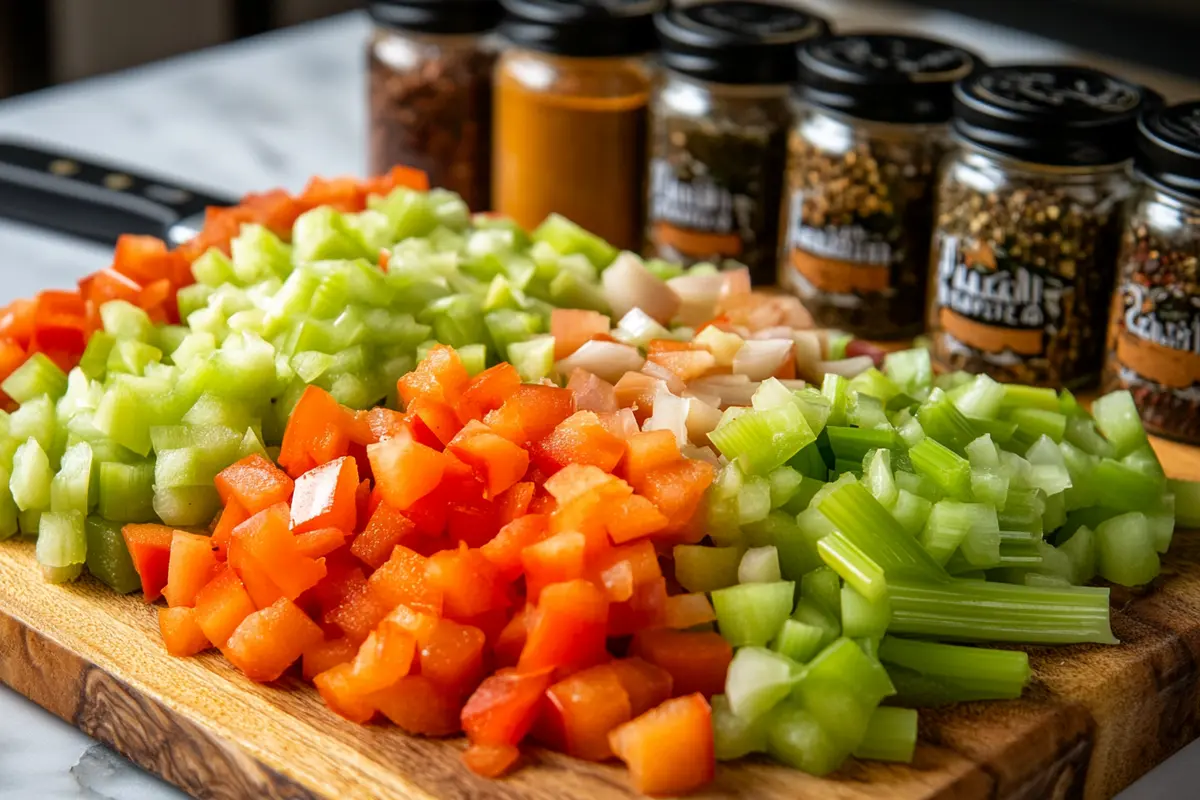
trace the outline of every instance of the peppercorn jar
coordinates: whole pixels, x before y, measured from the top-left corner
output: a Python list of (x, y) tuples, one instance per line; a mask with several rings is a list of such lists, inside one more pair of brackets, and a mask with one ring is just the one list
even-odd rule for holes
[(647, 204), (646, 255), (687, 264), (733, 260), (748, 266), (754, 284), (774, 284), (788, 131), (792, 122), (788, 94), (796, 73), (795, 44), (827, 33), (825, 21), (790, 7), (766, 3), (720, 0), (710, 3), (665, 11), (656, 16), (663, 69), (652, 96), (650, 126), (650, 175)]
[(473, 211), (490, 209), (493, 70), (500, 40), (492, 33), (502, 13), (498, 0), (389, 0), (369, 3), (369, 11), (375, 25), (368, 47), (369, 128), (370, 132), (369, 165), (373, 174), (382, 174), (396, 164), (424, 169), (433, 185), (457, 192)]
[(930, 238), (932, 234), (937, 166), (948, 149), (953, 83), (973, 72), (980, 60), (966, 50), (928, 39), (895, 35), (868, 34), (841, 36), (809, 42), (799, 48), (799, 81), (795, 93), (795, 123), (790, 137), (787, 176), (786, 240), (780, 260), (780, 283), (798, 296), (820, 326), (847, 330), (864, 338), (880, 340), (910, 338), (923, 332)]
[(952, 131), (959, 147), (945, 161), (941, 176), (932, 249), (929, 322), (934, 360), (944, 368), (986, 373), (997, 380), (1071, 389), (1093, 386), (1100, 378), (1117, 257), (1128, 201), (1135, 189), (1128, 166), (1133, 155), (1138, 114), (1157, 97), (1140, 87), (1095, 70), (1071, 66), (1013, 66), (980, 71), (956, 86)]
[(1124, 231), (1110, 331), (1105, 386), (1107, 390), (1127, 389), (1132, 393), (1146, 428), (1153, 433), (1193, 444), (1200, 444), (1200, 102), (1193, 102), (1147, 112), (1141, 119), (1135, 165), (1142, 182)]
[(556, 212), (622, 249), (636, 249), (640, 246), (646, 167), (647, 111), (653, 68), (650, 54), (656, 47), (652, 16), (664, 6), (666, 0), (501, 0), (507, 14), (499, 29), (509, 45), (497, 64), (495, 80), (496, 102), (493, 146), (495, 210), (531, 230), (549, 215)]

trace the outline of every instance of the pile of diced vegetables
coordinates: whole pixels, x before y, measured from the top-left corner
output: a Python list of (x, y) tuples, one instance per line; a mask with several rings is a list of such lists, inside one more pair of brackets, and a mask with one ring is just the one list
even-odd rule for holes
[(1166, 479), (1127, 392), (1100, 398), (1088, 413), (1069, 392), (999, 384), (984, 376), (934, 374), (924, 349), (887, 354), (835, 332), (815, 331), (794, 299), (751, 292), (746, 273), (641, 260), (554, 216), (530, 235), (503, 219), (469, 215), (456, 195), (424, 189), (421, 176), (402, 169), (374, 182), (316, 181), (298, 198), (277, 191), (213, 213), (201, 237), (175, 252), (142, 237), (122, 240), (111, 269), (85, 279), (77, 292), (48, 292), (0, 313), (1, 388), (18, 407), (0, 421), (0, 536), (33, 535), (46, 579), (66, 582), (86, 571), (117, 590), (167, 600), (157, 613), (168, 652), (185, 657), (214, 647), (252, 680), (273, 682), (297, 662), (333, 711), (360, 724), (384, 717), (414, 735), (468, 735), (467, 766), (488, 777), (511, 770), (527, 740), (588, 760), (622, 759), (644, 793), (681, 794), (711, 780), (716, 761), (760, 752), (817, 776), (836, 770), (848, 757), (911, 761), (920, 705), (1019, 697), (1031, 674), (1026, 653), (978, 643), (1112, 643), (1106, 582), (1136, 587), (1154, 580), (1177, 524), (1200, 527), (1200, 486)]

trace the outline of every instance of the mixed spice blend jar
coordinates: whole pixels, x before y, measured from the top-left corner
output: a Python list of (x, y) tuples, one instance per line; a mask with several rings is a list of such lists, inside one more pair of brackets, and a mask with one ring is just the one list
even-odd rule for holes
[(801, 47), (795, 123), (789, 142), (787, 234), (780, 265), (780, 283), (798, 295), (820, 326), (844, 329), (869, 339), (911, 338), (923, 331), (937, 166), (948, 146), (947, 124), (952, 112), (952, 86), (975, 69), (979, 59), (962, 49), (931, 40), (897, 35), (850, 35), (810, 42)]
[(1110, 335), (1106, 389), (1130, 389), (1136, 401), (1147, 429), (1153, 433), (1200, 445), (1200, 101), (1149, 112), (1141, 119), (1136, 167), (1144, 181), (1124, 233)]
[(1095, 70), (1069, 66), (1013, 66), (983, 71), (956, 85), (953, 130), (960, 146), (946, 161), (940, 181), (931, 268), (932, 292), (929, 315), (934, 357), (943, 367), (987, 373), (999, 380), (1062, 388), (1085, 387), (1098, 381), (1103, 361), (1108, 316), (1127, 201), (1134, 189), (1128, 166), (1134, 150), (1138, 113), (1157, 98), (1147, 90)]
[(653, 68), (649, 55), (656, 45), (652, 16), (665, 5), (665, 0), (501, 0), (508, 13), (500, 30), (511, 46), (497, 63), (493, 181), (495, 210), (532, 230), (552, 212), (557, 212), (621, 248), (636, 250), (640, 247), (646, 170), (647, 109)]
[(774, 283), (787, 136), (792, 118), (787, 95), (797, 73), (794, 47), (800, 42), (826, 34), (826, 22), (794, 8), (759, 2), (719, 1), (662, 12), (656, 18), (664, 70), (656, 86), (651, 106), (650, 165), (646, 254), (683, 263), (737, 261), (748, 266), (754, 284)]
[(502, 13), (498, 0), (392, 0), (368, 3), (375, 27), (369, 46), (369, 161), (372, 174), (381, 174), (398, 164), (426, 170), (432, 185), (446, 188), (460, 194), (475, 212), (490, 209), (492, 106), (492, 77), (499, 39), (491, 34)]

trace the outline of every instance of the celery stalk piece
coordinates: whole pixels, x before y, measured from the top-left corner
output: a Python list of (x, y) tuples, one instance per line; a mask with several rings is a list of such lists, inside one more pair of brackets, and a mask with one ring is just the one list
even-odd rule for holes
[(891, 466), (891, 451), (880, 449), (870, 455), (864, 465), (864, 481), (873, 496), (883, 505), (890, 508), (894, 506), (899, 496)]
[(47, 396), (40, 396), (23, 404), (9, 416), (9, 437), (21, 443), (30, 438), (34, 438), (45, 452), (51, 453), (55, 447), (58, 426), (53, 401)]
[(998, 515), (1000, 528), (1004, 530), (1026, 532), (1040, 536), (1044, 533), (1043, 518), (1045, 511), (1045, 495), (1037, 488), (1021, 489), (1009, 488), (1004, 509)]
[[(793, 697), (815, 711), (824, 705), (822, 695), (831, 694), (830, 689), (839, 684), (849, 690), (859, 709), (868, 711), (885, 698), (895, 694), (895, 688), (881, 663), (865, 654), (862, 649), (849, 638), (841, 637), (826, 647), (808, 663), (793, 691)], [(834, 730), (840, 723), (835, 719), (825, 719), (823, 714), (818, 714), (822, 724)], [(850, 724), (856, 729), (866, 723), (865, 717)]]
[(932, 480), (905, 470), (897, 469), (894, 474), (898, 489), (909, 492), (930, 501), (935, 502), (943, 498), (944, 494), (941, 490)]
[(25, 536), (36, 537), (38, 533), (42, 511), (37, 509), (18, 511), (18, 529), (21, 534)]
[(868, 395), (877, 399), (886, 406), (896, 397), (903, 393), (902, 388), (875, 367), (871, 367), (850, 380), (849, 386), (850, 390), (860, 395)]
[(1043, 435), (1034, 442), (1025, 455), (1032, 467), (1030, 479), (1032, 485), (1040, 489), (1048, 496), (1057, 495), (1072, 487), (1073, 482), (1061, 449), (1049, 436)]
[(147, 522), (154, 519), (153, 496), (154, 465), (150, 463), (128, 464), (105, 462), (99, 465), (98, 515), (105, 519), (120, 522)]
[(899, 702), (934, 705), (960, 701), (1019, 698), (1032, 676), (1027, 653), (1015, 650), (1001, 650), (919, 641), (888, 636), (881, 642), (879, 655), (897, 687)]
[(156, 488), (153, 494), (152, 503), (154, 512), (165, 524), (179, 527), (200, 526), (206, 525), (215, 517), (221, 506), (219, 497), (214, 487), (210, 485), (195, 485), (164, 488)]
[(714, 695), (711, 699), (714, 753), (718, 761), (734, 760), (752, 753), (765, 752), (767, 747), (766, 719), (749, 720), (734, 714), (725, 695)]
[(980, 432), (956, 406), (948, 396), (940, 390), (935, 390), (929, 401), (920, 407), (917, 413), (917, 417), (925, 434), (960, 455), (964, 455), (966, 446), (979, 437)]
[(856, 758), (900, 763), (911, 763), (915, 752), (918, 729), (918, 712), (914, 709), (881, 706), (875, 709), (869, 721), (862, 740), (853, 750), (853, 754)]
[(1154, 449), (1147, 441), (1126, 454), (1120, 459), (1120, 463), (1149, 477), (1153, 477), (1165, 480), (1165, 473)]
[(711, 596), (719, 628), (723, 637), (736, 647), (749, 645), (763, 647), (778, 633), (784, 620), (791, 615), (793, 609), (795, 582), (781, 582), (744, 584), (714, 591)]
[(520, 342), (511, 342), (508, 347), (508, 359), (518, 371), (522, 380), (526, 382), (535, 382), (550, 375), (554, 368), (554, 338), (550, 336), (539, 336)]
[(1096, 555), (1095, 536), (1091, 529), (1085, 525), (1076, 529), (1070, 537), (1058, 545), (1058, 550), (1067, 557), (1069, 568), (1069, 582), (1075, 585), (1083, 585), (1096, 576)]
[(822, 565), (816, 550), (816, 542), (828, 532), (828, 521), (815, 509), (801, 513), (796, 519), (781, 511), (774, 511), (763, 521), (747, 528), (758, 534), (760, 527), (766, 541), (776, 548), (783, 577), (789, 580), (797, 580), (806, 573)]
[(108, 388), (95, 413), (94, 424), (104, 434), (119, 444), (140, 455), (145, 456), (150, 452), (150, 441), (149, 436), (150, 420), (142, 398), (132, 389), (124, 384), (118, 383)]
[(1193, 481), (1170, 479), (1168, 483), (1168, 490), (1175, 495), (1175, 516), (1177, 524), (1183, 529), (1200, 529), (1200, 481)]
[(1165, 489), (1165, 481), (1157, 477), (1145, 474), (1112, 459), (1102, 459), (1093, 472), (1090, 479), (1097, 503), (1102, 506), (1123, 511), (1149, 511), (1157, 506)]
[(797, 604), (791, 619), (817, 629), (821, 632), (820, 647), (823, 648), (838, 638), (841, 634), (841, 628), (839, 617), (831, 615), (824, 607), (809, 599), (802, 598)]
[(19, 512), (9, 488), (11, 475), (8, 469), (0, 466), (0, 541), (10, 538), (16, 534), (19, 528), (18, 519)]
[(1001, 419), (988, 419), (977, 417), (969, 417), (971, 424), (980, 432), (990, 435), (996, 443), (1002, 446), (1008, 446), (1013, 440), (1017, 432), (1017, 426), (1015, 422)]
[(819, 541), (817, 547), (822, 560), (843, 578), (846, 582), (870, 601), (877, 601), (886, 596), (886, 583), (882, 568), (860, 549), (837, 531)]
[(918, 397), (927, 392), (933, 383), (933, 372), (929, 350), (922, 348), (915, 348), (890, 353), (885, 356), (884, 369), (887, 376), (891, 379), (908, 395)]
[(1126, 586), (1139, 586), (1150, 582), (1160, 573), (1160, 566), (1155, 539), (1145, 515), (1138, 512), (1130, 512), (1102, 522), (1095, 531), (1098, 569), (1100, 576), (1114, 583)]
[(1036, 440), (1039, 436), (1047, 436), (1056, 443), (1063, 441), (1067, 425), (1067, 417), (1056, 411), (1050, 411), (1034, 408), (1016, 408), (1010, 412), (1009, 419), (1018, 424), (1018, 431)]
[(67, 376), (59, 367), (46, 356), (39, 352), (32, 355), (6, 378), (0, 386), (3, 391), (19, 403), (24, 403), (37, 397), (45, 395), (57, 400), (67, 390)]
[(783, 507), (800, 491), (805, 481), (804, 476), (796, 470), (786, 465), (772, 471), (767, 477), (770, 493), (770, 504), (772, 509)]
[(1002, 406), (1005, 394), (1004, 386), (998, 383), (985, 374), (975, 375), (970, 383), (964, 384), (963, 391), (954, 397), (954, 404), (966, 417), (991, 420), (996, 418)]
[(833, 426), (846, 426), (846, 412), (848, 400), (848, 380), (843, 376), (830, 373), (823, 376), (822, 393), (830, 403), (831, 409), (826, 425)]
[(551, 214), (532, 234), (531, 238), (536, 243), (544, 243), (552, 246), (557, 253), (562, 255), (583, 254), (598, 269), (604, 269), (616, 259), (619, 251), (599, 237), (590, 233), (561, 215)]
[(1009, 411), (1020, 408), (1039, 409), (1054, 412), (1059, 412), (1060, 404), (1058, 396), (1054, 389), (1014, 384), (1005, 384), (1004, 389), (1004, 396), (1001, 405), (1002, 410)]
[(105, 376), (109, 354), (116, 342), (116, 338), (102, 331), (95, 331), (89, 339), (78, 366), (89, 379), (96, 380), (103, 380)]
[(849, 752), (840, 748), (826, 732), (813, 714), (798, 703), (789, 701), (781, 704), (767, 719), (767, 750), (773, 758), (788, 766), (816, 776), (822, 776), (834, 771), (842, 764)]
[(80, 442), (67, 449), (62, 458), (60, 469), (51, 482), (50, 493), (50, 509), (56, 512), (67, 512), (74, 511), (85, 515), (89, 509), (89, 495), (92, 481), (93, 455), (91, 447), (85, 442)]
[(1119, 459), (1148, 441), (1137, 407), (1129, 391), (1117, 391), (1106, 395), (1096, 400), (1092, 407), (1092, 413), (1098, 428), (1115, 450), (1114, 456)]
[(899, 444), (895, 431), (889, 428), (870, 429), (828, 426), (826, 430), (831, 448), (836, 458), (861, 463), (870, 451), (880, 449), (895, 449)]
[(841, 578), (834, 570), (827, 566), (822, 566), (803, 575), (800, 582), (800, 595), (803, 599), (814, 603), (835, 619), (841, 619)]
[[(943, 567), (964, 542), (971, 531), (978, 526), (981, 530), (994, 529), (998, 533), (999, 529), (994, 509), (982, 504), (961, 503), (956, 501), (944, 500), (934, 504), (925, 525), (918, 538), (925, 550)], [(979, 549), (987, 549), (983, 546), (972, 548), (972, 555), (976, 555)], [(979, 565), (985, 565), (991, 561), (981, 561)], [(975, 559), (967, 558), (972, 563), (977, 563)]]
[(777, 549), (773, 546), (764, 546), (749, 548), (742, 557), (738, 567), (737, 576), (737, 583), (774, 583), (782, 580)]
[(743, 647), (738, 650), (729, 666), (725, 687), (725, 696), (733, 713), (744, 720), (753, 721), (762, 717), (790, 694), (795, 680), (798, 665), (789, 658), (771, 650), (759, 647)]
[(924, 527), (932, 508), (933, 502), (900, 488), (895, 502), (890, 509), (891, 514), (909, 535), (916, 536)]
[(1043, 557), (1039, 546), (1042, 542), (1041, 535), (1020, 531), (1009, 531), (1005, 530), (1000, 532), (1000, 566), (1010, 568), (1037, 568), (1042, 565)]
[(61, 582), (78, 576), (85, 561), (87, 544), (84, 526), (84, 514), (76, 511), (61, 512), (45, 512), (40, 516), (36, 554), (37, 560), (47, 578), (54, 582)]
[(108, 521), (96, 516), (88, 516), (85, 521), (86, 547), (86, 565), (89, 572), (96, 578), (120, 594), (128, 594), (141, 588), (141, 582), (128, 551), (122, 532), (122, 523)]
[(741, 491), (737, 497), (738, 515), (739, 523), (744, 525), (765, 519), (771, 509), (770, 486), (768, 482), (764, 477), (757, 475), (749, 475), (745, 480)]
[(676, 579), (688, 592), (709, 592), (737, 584), (738, 580), (738, 569), (741, 558), (740, 550), (735, 547), (713, 547), (693, 545), (676, 545), (673, 552)]
[(771, 644), (771, 649), (799, 664), (807, 663), (821, 648), (826, 636), (826, 630), (821, 627), (793, 619), (787, 619)]
[(892, 607), (892, 621), (888, 633), (954, 640), (1010, 642), (1034, 644), (1117, 643), (1110, 630), (1108, 588), (1075, 587), (1069, 588), (1041, 588), (959, 579), (944, 583), (923, 583), (906, 580), (889, 580), (889, 597)]
[(310, 262), (341, 259), (368, 258), (376, 256), (367, 246), (361, 234), (350, 225), (344, 215), (329, 206), (321, 206), (304, 213), (297, 218), (293, 226), (292, 237), (293, 259), (298, 262)]
[(104, 331), (119, 340), (124, 339), (153, 344), (156, 339), (155, 325), (144, 310), (124, 300), (112, 300), (101, 305), (99, 311)]
[(846, 418), (847, 424), (864, 429), (888, 428), (892, 427), (887, 417), (884, 404), (877, 398), (871, 395), (850, 391), (848, 400)]
[(1100, 434), (1094, 421), (1089, 417), (1083, 417), (1069, 416), (1063, 440), (1091, 455), (1101, 457), (1113, 457), (1116, 449)]
[(816, 437), (799, 408), (794, 404), (762, 411), (748, 411), (723, 423), (708, 436), (723, 456), (737, 463), (747, 475), (764, 475), (781, 466), (806, 446), (815, 441)]
[(873, 600), (867, 598), (851, 586), (846, 586), (841, 589), (841, 611), (843, 634), (851, 638), (872, 638), (884, 635), (891, 620), (891, 609), (886, 593)]
[(947, 495), (956, 499), (969, 500), (971, 496), (971, 472), (969, 462), (950, 449), (935, 440), (927, 438), (909, 450), (908, 454), (914, 469), (919, 474), (930, 479)]
[(48, 457), (36, 439), (30, 438), (18, 447), (14, 455), (13, 464), (9, 485), (17, 508), (23, 511), (48, 509), (50, 503), (53, 474)]
[(879, 567), (888, 578), (904, 576), (923, 580), (936, 581), (946, 580), (946, 573), (928, 554), (914, 538), (906, 533), (893, 516), (858, 483), (850, 483), (836, 489), (819, 504), (818, 509), (835, 527), (848, 542), (852, 544)]

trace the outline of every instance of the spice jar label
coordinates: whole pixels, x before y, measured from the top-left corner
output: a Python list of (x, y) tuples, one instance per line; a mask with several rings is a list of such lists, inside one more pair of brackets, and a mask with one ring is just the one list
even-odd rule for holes
[(978, 243), (951, 235), (938, 236), (940, 257), (937, 267), (937, 324), (943, 334), (934, 340), (938, 358), (967, 354), (994, 364), (1014, 365), (1024, 360), (1045, 357), (1050, 340), (1065, 326), (1065, 310), (1071, 306), (1074, 292), (1061, 278), (1016, 262), (1001, 249), (986, 243)]
[(805, 192), (797, 191), (792, 194), (788, 232), (789, 259), (792, 269), (786, 273), (794, 291), (805, 301), (820, 297), (827, 302), (833, 302), (842, 307), (854, 307), (862, 304), (862, 295), (890, 293), (890, 275), (893, 262), (893, 250), (889, 242), (859, 225), (812, 225), (805, 218)]
[(1179, 295), (1162, 286), (1146, 286), (1133, 282), (1125, 282), (1119, 294), (1119, 315), (1114, 318), (1115, 350), (1120, 380), (1127, 385), (1156, 384), (1175, 394), (1180, 401), (1191, 403), (1200, 402), (1200, 298)]
[(754, 198), (732, 192), (709, 176), (697, 175), (689, 181), (683, 179), (666, 159), (659, 158), (652, 161), (650, 205), (651, 233), (659, 257), (687, 262), (735, 259), (743, 256), (746, 242), (756, 238), (753, 228)]

